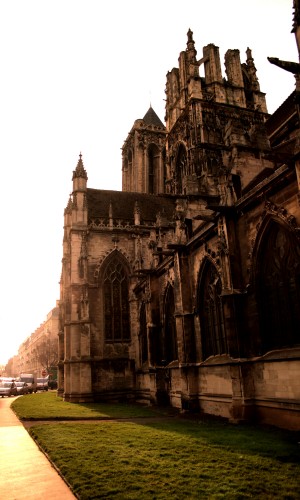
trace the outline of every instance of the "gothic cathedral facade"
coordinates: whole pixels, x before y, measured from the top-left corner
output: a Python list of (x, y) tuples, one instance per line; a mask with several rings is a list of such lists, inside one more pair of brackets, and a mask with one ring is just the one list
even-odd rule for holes
[[(202, 58), (198, 58), (192, 33), (188, 30), (186, 49), (179, 54), (179, 65), (167, 74), (165, 126), (151, 107), (142, 119), (136, 120), (122, 148), (122, 191), (108, 191), (87, 187), (88, 178), (81, 155), (73, 174), (73, 189), (65, 211), (60, 306), (59, 361), (59, 394), (69, 402), (112, 401), (135, 401), (151, 404), (171, 405), (181, 410), (202, 412), (225, 417), (233, 421), (256, 420), (294, 429), (300, 426), (300, 194), (299, 89), (295, 90), (271, 117), (267, 111), (265, 94), (261, 91), (251, 50), (247, 49), (245, 62), (241, 63), (239, 50), (228, 50), (225, 56), (226, 79), (222, 75), (219, 48), (212, 44), (204, 46)], [(299, 12), (296, 7), (294, 29), (297, 41)]]

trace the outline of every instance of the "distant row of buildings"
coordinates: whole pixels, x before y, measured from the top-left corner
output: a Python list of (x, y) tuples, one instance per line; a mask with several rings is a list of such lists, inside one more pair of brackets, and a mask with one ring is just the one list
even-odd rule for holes
[(18, 354), (11, 358), (3, 369), (6, 376), (11, 376), (16, 377), (23, 373), (34, 373), (39, 376), (46, 372), (51, 378), (56, 379), (58, 356), (58, 342), (59, 320), (59, 308), (57, 302), (56, 306), (48, 313), (46, 319), (20, 346), (18, 350)]

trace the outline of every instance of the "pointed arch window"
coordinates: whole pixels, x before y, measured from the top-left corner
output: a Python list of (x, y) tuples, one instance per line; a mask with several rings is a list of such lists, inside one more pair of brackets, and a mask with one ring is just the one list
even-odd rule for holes
[(262, 346), (264, 351), (279, 348), (300, 345), (300, 245), (292, 233), (282, 225), (272, 220), (264, 235), (257, 261), (256, 281), (257, 287), (257, 299), (259, 312)]
[(104, 321), (105, 341), (130, 341), (129, 304), (128, 287), (128, 275), (122, 261), (118, 256), (114, 256), (107, 265), (104, 272), (103, 281), (104, 307)]
[(162, 351), (164, 364), (167, 364), (173, 361), (178, 359), (177, 340), (176, 328), (175, 313), (175, 308), (174, 291), (172, 286), (170, 285), (167, 290), (165, 298), (165, 314), (164, 337), (163, 349)]
[(148, 351), (147, 332), (146, 311), (145, 303), (142, 303), (140, 313), (140, 333), (139, 337), (140, 351), (140, 356), (141, 362), (142, 364), (148, 361)]
[(153, 144), (151, 144), (148, 149), (148, 193), (151, 194), (156, 194), (157, 192), (157, 185), (159, 170), (159, 150), (157, 146)]
[(222, 287), (220, 277), (215, 267), (212, 263), (207, 261), (204, 267), (199, 288), (200, 314), (200, 318), (203, 358), (205, 359), (211, 356), (227, 353), (227, 345), (224, 326), (223, 311), (221, 296)]

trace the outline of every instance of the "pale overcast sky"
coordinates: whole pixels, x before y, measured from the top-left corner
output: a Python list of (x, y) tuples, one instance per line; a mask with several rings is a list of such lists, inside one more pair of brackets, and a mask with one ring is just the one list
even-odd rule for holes
[(267, 95), (268, 110), (271, 114), (294, 89), (293, 74), (284, 72), (267, 61), (268, 55), (298, 62), (295, 38), (291, 33), (293, 17), (292, 0), (216, 0), (209, 2), (202, 0), (154, 0), (147, 2), (140, 0), (3, 0), (0, 4), (0, 75), (1, 188), (0, 205), (2, 235), (0, 250), (1, 263), (0, 364), (16, 353), (20, 344), (42, 323), (59, 298), (59, 285), (62, 253), (63, 215), (72, 187), (72, 174), (81, 151), (88, 176), (88, 187), (121, 190), (121, 147), (136, 118), (142, 118), (151, 105), (163, 121), (166, 72), (177, 66), (179, 53), (186, 48), (187, 34), (189, 27), (193, 32), (199, 59), (202, 55), (202, 47), (210, 43), (219, 46), (222, 62), (227, 49), (240, 49), (242, 63), (246, 61), (246, 48), (251, 47), (261, 88)]

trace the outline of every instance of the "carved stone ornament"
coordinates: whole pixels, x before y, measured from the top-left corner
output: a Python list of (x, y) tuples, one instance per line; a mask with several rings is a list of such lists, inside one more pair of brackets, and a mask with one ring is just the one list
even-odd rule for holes
[(123, 256), (130, 265), (131, 269), (133, 266), (133, 262), (132, 260), (126, 252), (119, 248), (118, 249), (114, 248), (112, 248), (106, 252), (99, 260), (94, 272), (94, 278), (97, 283), (99, 279), (100, 270), (101, 268), (103, 263), (109, 255), (116, 251), (123, 255)]
[(273, 214), (284, 221), (294, 232), (296, 237), (300, 240), (300, 228), (297, 223), (296, 219), (293, 215), (289, 214), (287, 210), (286, 209), (282, 207), (278, 207), (273, 203), (270, 201), (266, 201), (265, 205), (265, 209), (264, 216), (265, 216), (269, 213)]
[(167, 272), (167, 281), (170, 285), (174, 286), (175, 279), (175, 275), (174, 268), (169, 268)]
[(221, 277), (222, 277), (222, 269), (220, 263), (219, 252), (216, 252), (213, 250), (206, 244), (205, 247), (205, 253), (202, 263), (204, 260), (204, 259), (208, 259), (216, 268)]
[(218, 226), (218, 241), (217, 245), (218, 249), (218, 254), (224, 253), (224, 254), (228, 255), (229, 253), (228, 244), (224, 228), (224, 217), (220, 217), (219, 219)]

